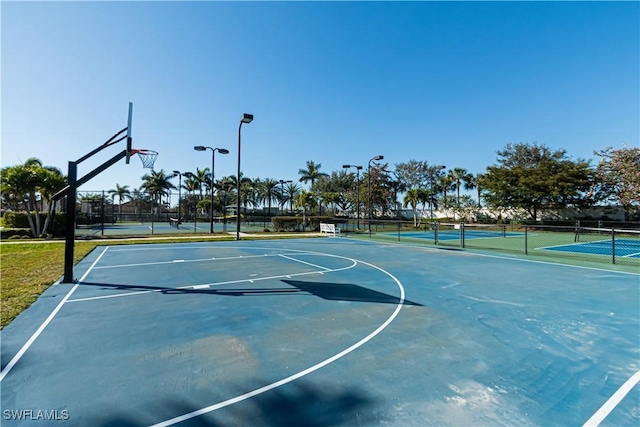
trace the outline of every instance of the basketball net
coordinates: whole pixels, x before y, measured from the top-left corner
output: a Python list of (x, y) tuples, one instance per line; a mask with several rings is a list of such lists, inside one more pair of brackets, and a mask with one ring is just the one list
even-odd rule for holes
[(141, 160), (143, 168), (153, 169), (155, 161), (158, 155), (158, 152), (152, 150), (142, 149), (131, 150), (132, 154), (137, 154)]

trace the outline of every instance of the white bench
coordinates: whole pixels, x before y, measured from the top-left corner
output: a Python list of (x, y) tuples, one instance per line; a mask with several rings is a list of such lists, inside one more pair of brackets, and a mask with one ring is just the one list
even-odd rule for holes
[(335, 226), (335, 224), (321, 223), (320, 224), (320, 232), (323, 233), (332, 234), (335, 238), (335, 236), (340, 235), (341, 231), (340, 228)]

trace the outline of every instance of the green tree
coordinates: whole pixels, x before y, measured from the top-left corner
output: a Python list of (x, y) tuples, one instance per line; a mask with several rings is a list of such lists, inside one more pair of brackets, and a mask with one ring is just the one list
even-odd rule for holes
[(436, 193), (443, 192), (443, 206), (445, 210), (449, 208), (449, 198), (447, 197), (448, 191), (455, 189), (453, 186), (454, 180), (450, 170), (448, 173), (437, 176), (437, 184), (436, 189), (437, 189)]
[(128, 199), (131, 195), (131, 191), (128, 185), (120, 186), (117, 182), (115, 187), (115, 189), (108, 190), (108, 194), (109, 194), (113, 197), (117, 196), (119, 200), (119, 208), (118, 210), (120, 215), (122, 212), (122, 203), (123, 199)]
[(259, 184), (257, 189), (258, 191), (258, 198), (261, 203), (267, 203), (268, 208), (268, 212), (271, 213), (272, 202), (278, 202), (279, 188), (279, 182), (274, 179), (270, 178), (266, 178), (263, 180), (254, 180), (254, 184), (257, 181)]
[(163, 196), (169, 195), (171, 189), (176, 189), (175, 185), (169, 180), (174, 176), (165, 174), (164, 170), (156, 171), (152, 170), (149, 174), (145, 174), (142, 178), (143, 182), (141, 188), (151, 195), (153, 203), (159, 205)]
[(188, 175), (183, 179), (182, 188), (184, 190), (187, 192), (187, 196), (183, 198), (182, 203), (185, 206), (181, 206), (181, 210), (186, 213), (197, 215), (198, 205), (198, 197), (195, 192), (200, 192), (202, 187), (202, 183), (197, 176), (198, 175), (192, 174), (194, 175)]
[(306, 163), (307, 169), (299, 169), (298, 174), (300, 175), (299, 182), (307, 183), (310, 182), (311, 184), (310, 188), (313, 192), (315, 182), (320, 178), (329, 175), (326, 173), (320, 172), (321, 164), (319, 163), (316, 165), (314, 161), (307, 161)]
[[(451, 170), (450, 170), (448, 174), (450, 178), (451, 182), (452, 188), (456, 190), (456, 201), (455, 206), (458, 207), (460, 203), (460, 190), (463, 185), (471, 180), (473, 176), (465, 169), (457, 167)], [(454, 220), (455, 218), (455, 211), (454, 209)]]
[(284, 186), (283, 203), (289, 202), (290, 206), (290, 211), (293, 211), (294, 207), (294, 202), (296, 198), (300, 193), (302, 189), (299, 184), (295, 182), (290, 182), (292, 183), (288, 183)]
[(48, 201), (48, 210), (43, 230), (45, 233), (49, 230), (49, 226), (53, 224), (53, 212), (55, 211), (57, 200), (53, 200), (52, 198), (56, 193), (64, 188), (67, 184), (67, 178), (59, 169), (51, 166), (44, 166), (44, 170), (40, 173), (41, 179), (41, 185), (40, 190), (42, 197)]
[(32, 234), (35, 238), (42, 234), (44, 229), (41, 225), (40, 213), (43, 209), (45, 199), (49, 202), (50, 212), (52, 207), (51, 196), (64, 187), (66, 180), (60, 171), (56, 168), (43, 166), (42, 162), (36, 158), (30, 158), (21, 165), (6, 167), (0, 172), (0, 184), (3, 200), (7, 205), (25, 209)]
[(629, 220), (631, 214), (634, 208), (640, 207), (640, 148), (629, 148), (615, 149), (612, 147), (605, 148), (607, 149), (594, 153), (603, 158), (596, 170), (596, 182), (599, 186), (603, 197), (615, 203), (619, 203), (624, 207), (625, 215), (625, 219)]
[(306, 184), (310, 182), (311, 183), (310, 188), (312, 192), (316, 191), (315, 184), (320, 178), (328, 176), (328, 174), (320, 171), (321, 163), (315, 164), (315, 162), (310, 160), (306, 162), (306, 169), (299, 169), (298, 174), (300, 175), (299, 182), (302, 182)]
[(504, 149), (497, 152), (498, 156), (497, 164), (489, 167), (482, 180), (484, 198), (490, 207), (523, 209), (533, 221), (537, 221), (539, 211), (546, 209), (580, 205), (584, 202), (593, 173), (588, 162), (583, 160), (572, 161), (568, 158), (565, 150), (552, 150), (543, 145), (523, 143), (509, 144)]
[(414, 188), (423, 189), (429, 187), (433, 172), (433, 168), (425, 161), (420, 161), (412, 159), (407, 162), (395, 164), (395, 175), (405, 188)]
[(479, 173), (475, 175), (470, 175), (469, 179), (465, 183), (465, 190), (476, 190), (477, 198), (477, 208), (481, 208), (481, 182), (483, 175)]
[(196, 168), (195, 176), (199, 184), (198, 192), (199, 194), (198, 200), (203, 200), (203, 190), (202, 192), (203, 185), (208, 191), (210, 188), (210, 171), (208, 167), (202, 169)]
[(307, 210), (313, 210), (316, 206), (317, 203), (313, 193), (304, 189), (295, 197), (294, 201), (295, 207), (303, 209), (303, 228), (306, 227), (306, 222)]

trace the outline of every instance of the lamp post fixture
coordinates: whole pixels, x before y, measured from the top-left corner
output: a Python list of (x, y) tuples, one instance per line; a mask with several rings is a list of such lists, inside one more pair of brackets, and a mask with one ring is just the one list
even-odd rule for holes
[(439, 166), (434, 166), (433, 170), (430, 176), (431, 177), (430, 184), (430, 197), (431, 199), (429, 205), (430, 203), (430, 217), (431, 227), (433, 227), (433, 206), (434, 196), (433, 189), (434, 179), (434, 175), (440, 171), (441, 170), (445, 169), (447, 167), (444, 165), (437, 165)]
[(384, 159), (384, 156), (380, 155), (377, 155), (370, 159), (368, 163), (368, 214), (369, 222), (368, 226), (369, 236), (371, 236), (371, 228), (372, 214), (371, 191), (371, 175), (370, 171), (371, 167), (371, 163), (372, 161), (376, 161)]
[(238, 154), (237, 177), (237, 183), (236, 187), (237, 191), (237, 210), (236, 214), (237, 218), (236, 223), (236, 240), (240, 240), (240, 234), (241, 220), (240, 216), (241, 196), (241, 179), (240, 175), (241, 171), (241, 129), (243, 123), (250, 123), (254, 118), (253, 114), (242, 113), (244, 114), (241, 116), (238, 131)]
[(211, 204), (210, 209), (210, 233), (214, 232), (213, 219), (214, 187), (215, 171), (214, 173), (215, 161), (215, 152), (217, 151), (221, 154), (227, 154), (230, 152), (224, 148), (214, 148), (206, 146), (194, 146), (194, 151), (205, 151), (208, 149), (212, 151), (212, 164), (211, 173), (210, 200)]
[(294, 181), (290, 180), (280, 180), (278, 181), (281, 186), (281, 201), (280, 205), (281, 215), (283, 215), (284, 211), (283, 212), (284, 200), (284, 184), (287, 183), (291, 183)]
[(356, 229), (359, 230), (360, 206), (360, 198), (359, 196), (360, 192), (359, 175), (359, 171), (363, 169), (363, 167), (362, 166), (352, 165), (343, 165), (342, 167), (346, 169), (351, 168), (356, 168), (357, 178), (357, 193), (356, 214)]

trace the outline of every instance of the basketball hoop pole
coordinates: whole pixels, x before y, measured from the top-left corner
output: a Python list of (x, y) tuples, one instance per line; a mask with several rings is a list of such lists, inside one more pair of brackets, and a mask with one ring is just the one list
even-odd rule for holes
[[(76, 196), (77, 188), (119, 161), (129, 155), (130, 149), (131, 137), (129, 132), (131, 119), (132, 103), (129, 103), (129, 123), (127, 128), (125, 128), (108, 140), (101, 146), (75, 161), (69, 161), (68, 166), (68, 185), (53, 196), (52, 200), (56, 201), (67, 196), (66, 209), (65, 248), (65, 256), (64, 275), (62, 283), (75, 283), (73, 271), (74, 259), (75, 231), (76, 217)], [(102, 150), (112, 145), (126, 139), (128, 147), (116, 155), (81, 178), (77, 179), (77, 165), (91, 157)], [(127, 132), (126, 136), (116, 139), (120, 134)]]

